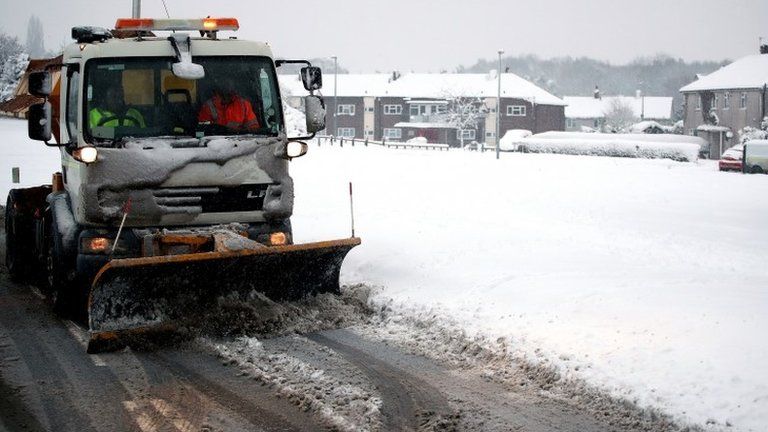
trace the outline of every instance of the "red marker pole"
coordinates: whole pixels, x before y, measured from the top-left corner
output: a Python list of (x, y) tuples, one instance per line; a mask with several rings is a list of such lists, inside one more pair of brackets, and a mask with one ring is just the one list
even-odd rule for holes
[(349, 193), (350, 203), (351, 225), (351, 229), (352, 237), (355, 237), (354, 218), (353, 196), (353, 191), (352, 182), (349, 182)]

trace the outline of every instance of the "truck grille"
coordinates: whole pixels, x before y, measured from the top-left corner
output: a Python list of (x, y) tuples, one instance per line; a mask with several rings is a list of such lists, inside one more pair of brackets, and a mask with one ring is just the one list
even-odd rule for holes
[(152, 191), (156, 203), (167, 213), (195, 213), (199, 212), (206, 213), (252, 211), (259, 211), (263, 209), (264, 201), (269, 184), (248, 184), (231, 187), (202, 187), (198, 188), (186, 187), (179, 187), (156, 189)]

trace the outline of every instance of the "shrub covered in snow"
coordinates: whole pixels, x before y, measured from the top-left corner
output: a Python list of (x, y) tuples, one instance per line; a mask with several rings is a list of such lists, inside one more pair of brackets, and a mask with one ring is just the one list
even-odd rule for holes
[(768, 117), (764, 117), (761, 123), (761, 128), (759, 129), (754, 127), (748, 126), (745, 127), (739, 131), (740, 142), (743, 144), (751, 140), (757, 140), (768, 139)]
[(650, 159), (663, 158), (679, 161), (697, 161), (700, 149), (707, 143), (702, 138), (667, 134), (614, 134), (563, 132), (547, 132), (541, 134), (537, 134), (523, 140), (521, 144), (524, 151), (538, 153), (552, 153), (576, 155), (610, 156), (615, 157), (650, 158)]

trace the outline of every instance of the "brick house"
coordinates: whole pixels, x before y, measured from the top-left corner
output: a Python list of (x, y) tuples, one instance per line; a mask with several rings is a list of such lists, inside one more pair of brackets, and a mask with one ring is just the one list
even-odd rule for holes
[(766, 91), (768, 86), (768, 45), (763, 45), (760, 54), (744, 57), (681, 88), (683, 100), (684, 125), (686, 133), (703, 137), (710, 143), (709, 154), (710, 158), (719, 159), (723, 152), (740, 141), (742, 131), (746, 126), (760, 128), (767, 109)]
[[(336, 116), (336, 135), (378, 140), (403, 141), (420, 136), (431, 142), (459, 146), (463, 136), (465, 144), (475, 140), (491, 146), (495, 145), (497, 78), (496, 74), (420, 74), (414, 73), (402, 75), (395, 74), (341, 74), (336, 77), (338, 85), (338, 102), (334, 101), (333, 75), (325, 75), (323, 93), (326, 100), (329, 115), (327, 126), (333, 130), (333, 112)], [(528, 129), (535, 133), (551, 130), (564, 130), (564, 104), (562, 100), (514, 74), (506, 73), (501, 75), (501, 135), (508, 129)], [(450, 124), (446, 118), (459, 100), (476, 106), (478, 114), (474, 126), (461, 130)], [(280, 75), (280, 82), (284, 92), (289, 93), (288, 102), (295, 107), (300, 103), (300, 97), (306, 94), (297, 76)]]

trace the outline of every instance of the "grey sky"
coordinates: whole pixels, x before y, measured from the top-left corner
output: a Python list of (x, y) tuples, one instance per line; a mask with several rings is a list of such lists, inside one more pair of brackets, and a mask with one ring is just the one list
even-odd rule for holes
[[(508, 54), (535, 54), (544, 58), (567, 55), (591, 57), (622, 64), (634, 58), (663, 52), (689, 60), (718, 60), (756, 53), (759, 35), (768, 37), (768, 0), (527, 0), (426, 1), (422, 0), (326, 0), (322, 2), (302, 0), (266, 1), (201, 0), (166, 0), (172, 17), (235, 16), (241, 21), (238, 37), (270, 41), (276, 56), (309, 58), (337, 55), (341, 64), (355, 72), (390, 71), (437, 71), (474, 63), (478, 58), (495, 59), (497, 50), (501, 48)], [(46, 35), (46, 48), (50, 50), (70, 42), (69, 31), (75, 25), (113, 26), (116, 18), (130, 16), (131, 0), (0, 0), (3, 12), (0, 16), (0, 30), (16, 35), (25, 41), (27, 20), (33, 13), (42, 20)], [(142, 16), (164, 17), (161, 0), (142, 0)]]

